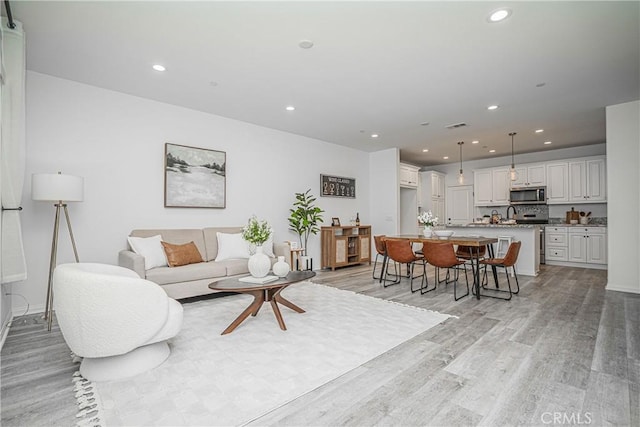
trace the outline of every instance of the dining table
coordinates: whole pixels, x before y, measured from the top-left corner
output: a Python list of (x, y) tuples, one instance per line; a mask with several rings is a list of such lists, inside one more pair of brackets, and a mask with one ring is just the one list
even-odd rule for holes
[[(481, 282), (480, 275), (480, 248), (486, 246), (489, 257), (494, 257), (494, 249), (493, 244), (498, 242), (498, 238), (477, 236), (458, 236), (454, 235), (449, 237), (436, 237), (438, 236), (427, 237), (416, 234), (404, 234), (406, 235), (385, 236), (385, 240), (392, 239), (397, 239), (408, 240), (412, 243), (434, 242), (438, 242), (442, 243), (446, 242), (455, 245), (462, 245), (470, 247), (471, 260), (472, 271), (474, 279), (472, 289), (477, 299), (480, 299), (480, 286)], [(492, 265), (494, 280), (497, 287), (497, 271)]]

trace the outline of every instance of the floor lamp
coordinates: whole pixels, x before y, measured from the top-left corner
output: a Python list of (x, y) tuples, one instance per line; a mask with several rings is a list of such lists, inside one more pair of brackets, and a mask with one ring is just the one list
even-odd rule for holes
[(71, 226), (66, 202), (76, 202), (83, 201), (84, 189), (83, 177), (69, 175), (65, 175), (59, 172), (58, 174), (33, 174), (32, 179), (32, 199), (35, 201), (49, 201), (55, 202), (55, 218), (52, 242), (46, 302), (45, 317), (47, 321), (47, 330), (51, 332), (53, 312), (53, 273), (56, 266), (56, 261), (61, 210), (63, 209), (72, 244), (76, 262), (79, 262), (79, 259)]

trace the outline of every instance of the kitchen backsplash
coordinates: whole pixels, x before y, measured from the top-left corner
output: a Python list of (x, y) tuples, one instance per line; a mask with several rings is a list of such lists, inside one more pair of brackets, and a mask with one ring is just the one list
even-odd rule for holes
[[(516, 205), (515, 208), (517, 213), (515, 218), (522, 218), (524, 214), (535, 214), (538, 216), (549, 216), (549, 205)], [(496, 207), (477, 207), (478, 211), (481, 217), (485, 215), (491, 215), (494, 210), (500, 214), (502, 218), (506, 218), (506, 213), (508, 206), (500, 206)], [(512, 209), (509, 216), (512, 217)]]

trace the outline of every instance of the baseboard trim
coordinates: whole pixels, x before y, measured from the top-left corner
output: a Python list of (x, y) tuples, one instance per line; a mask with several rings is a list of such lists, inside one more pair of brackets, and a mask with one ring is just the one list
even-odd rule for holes
[(27, 311), (27, 306), (23, 305), (18, 307), (12, 307), (12, 315), (16, 317), (31, 314), (40, 313), (44, 313), (45, 309), (44, 303), (37, 305), (29, 305), (28, 309)]
[(637, 294), (640, 294), (640, 289), (637, 288), (635, 289), (622, 286), (614, 285), (616, 284), (607, 283), (605, 290), (621, 292)]

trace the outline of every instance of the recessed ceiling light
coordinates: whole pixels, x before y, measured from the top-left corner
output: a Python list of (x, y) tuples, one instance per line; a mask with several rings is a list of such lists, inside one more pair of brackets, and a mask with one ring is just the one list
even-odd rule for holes
[(288, 111), (294, 111), (295, 109), (295, 107), (293, 106), (287, 106), (285, 109)]
[(159, 71), (161, 72), (166, 70), (167, 69), (163, 66), (159, 64), (154, 64), (152, 68), (157, 71)]
[(423, 149), (422, 152), (426, 152), (425, 153), (429, 151), (429, 149)]
[(552, 144), (552, 141), (547, 141), (543, 143), (546, 145)]
[(299, 47), (303, 49), (309, 49), (313, 47), (314, 45), (314, 43), (310, 40), (304, 39), (299, 41)]
[(499, 106), (497, 105), (491, 105), (486, 108), (489, 110), (495, 110), (499, 108)]
[(478, 140), (474, 140), (473, 142), (472, 140), (472, 144), (477, 144), (480, 142)]
[(450, 158), (448, 156), (444, 156), (443, 159), (446, 160)]
[(489, 150), (490, 153), (495, 153), (496, 150), (494, 149)]
[(539, 129), (535, 130), (535, 133), (540, 133), (544, 132), (544, 129)]
[(379, 136), (380, 135), (373, 133), (375, 134), (371, 134), (371, 138), (378, 138)]
[(492, 23), (499, 22), (507, 18), (511, 15), (511, 10), (507, 8), (503, 8), (495, 10), (488, 16), (487, 20)]

